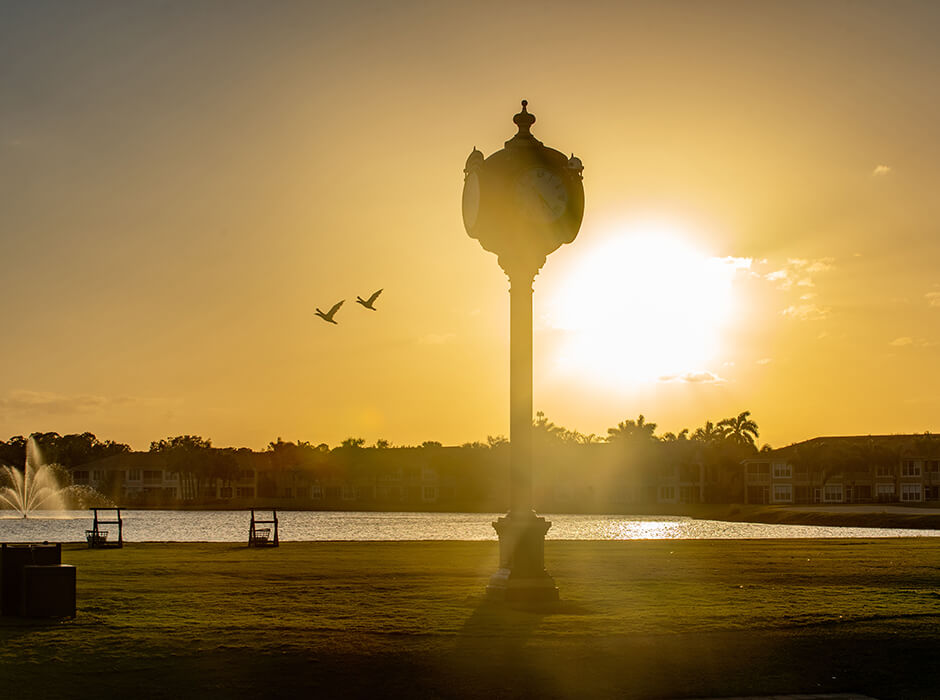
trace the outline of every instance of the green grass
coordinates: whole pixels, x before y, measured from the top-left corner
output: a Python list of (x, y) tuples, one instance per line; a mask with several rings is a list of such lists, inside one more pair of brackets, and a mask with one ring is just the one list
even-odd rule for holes
[(62, 561), (78, 566), (78, 617), (70, 622), (34, 623), (5, 618), (0, 624), (0, 686), (18, 689), (15, 697), (176, 697), (206, 694), (222, 697), (281, 697), (295, 692), (322, 697), (692, 697), (773, 693), (857, 691), (881, 698), (935, 697), (939, 677), (935, 662), (940, 634), (940, 547), (931, 540), (798, 540), (579, 542), (550, 541), (545, 561), (563, 596), (559, 605), (527, 610), (486, 603), (481, 593), (498, 557), (495, 542), (285, 543), (275, 550), (222, 544), (132, 544), (121, 550), (66, 549)]

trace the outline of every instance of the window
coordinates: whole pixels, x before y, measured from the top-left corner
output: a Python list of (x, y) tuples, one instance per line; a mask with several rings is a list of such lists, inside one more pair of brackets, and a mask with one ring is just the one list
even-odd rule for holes
[(789, 484), (779, 484), (773, 486), (773, 498), (774, 502), (783, 502), (788, 503), (792, 502), (792, 486)]
[(893, 496), (895, 491), (895, 485), (892, 483), (880, 483), (876, 485), (876, 496)]
[(876, 476), (894, 476), (894, 470), (893, 466), (882, 465), (878, 465), (876, 469)]
[(792, 468), (790, 464), (786, 463), (773, 463), (773, 474), (774, 478), (792, 478)]
[(668, 486), (660, 486), (660, 501), (672, 501), (676, 499), (675, 487), (670, 485)]
[(89, 472), (86, 470), (77, 470), (73, 472), (73, 479), (76, 483), (83, 484), (87, 484), (89, 477)]
[(922, 461), (906, 460), (902, 462), (901, 475), (907, 477), (917, 477), (922, 475)]
[(356, 491), (355, 487), (351, 486), (342, 486), (342, 500), (356, 500)]
[(843, 502), (843, 490), (842, 485), (838, 484), (834, 485), (825, 485), (823, 491), (823, 502), (831, 503), (836, 502)]
[(923, 500), (921, 486), (920, 484), (901, 484), (901, 501), (919, 501)]
[(928, 464), (927, 469), (930, 472), (940, 472), (940, 461), (935, 460), (931, 460)]
[(127, 481), (141, 481), (141, 470), (137, 469), (127, 471)]
[(104, 480), (105, 476), (105, 472), (102, 470), (93, 470), (92, 475), (92, 479), (96, 482), (100, 482)]
[(227, 487), (222, 487), (220, 490), (220, 497), (228, 499), (232, 497), (233, 493), (233, 488), (229, 486)]
[(162, 477), (163, 475), (161, 470), (144, 470), (143, 475), (144, 482), (152, 483), (162, 481)]
[(422, 499), (425, 501), (434, 501), (437, 499), (438, 491), (437, 487), (433, 486), (424, 486), (422, 490)]
[(746, 469), (747, 473), (746, 476), (748, 482), (758, 482), (765, 481), (768, 477), (770, 473), (770, 464), (766, 462), (760, 462), (756, 463), (748, 463)]
[(322, 489), (320, 485), (314, 485), (310, 487), (310, 498), (319, 500), (323, 498), (323, 494)]

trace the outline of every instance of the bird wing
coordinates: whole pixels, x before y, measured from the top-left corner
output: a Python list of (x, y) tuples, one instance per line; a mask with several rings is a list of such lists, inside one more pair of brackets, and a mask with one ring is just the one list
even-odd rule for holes
[(332, 317), (343, 304), (345, 300), (341, 300), (334, 305), (327, 314), (327, 316)]
[(367, 303), (371, 305), (383, 291), (383, 289), (380, 289), (372, 294), (369, 298), (367, 302)]

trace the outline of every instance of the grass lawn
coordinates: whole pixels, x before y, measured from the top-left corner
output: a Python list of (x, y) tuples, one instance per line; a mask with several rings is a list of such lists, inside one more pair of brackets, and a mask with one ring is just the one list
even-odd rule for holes
[(67, 545), (62, 561), (78, 566), (78, 616), (69, 622), (37, 623), (8, 618), (0, 621), (0, 688), (15, 689), (11, 697), (282, 697), (297, 692), (318, 697), (623, 698), (725, 696), (782, 693), (860, 692), (879, 698), (940, 697), (940, 545), (931, 539), (883, 540), (757, 540), (589, 542), (549, 541), (545, 560), (561, 591), (560, 604), (530, 611), (486, 603), (481, 593), (498, 557), (495, 542), (285, 543), (273, 550), (223, 544), (132, 544), (121, 550), (90, 550)]

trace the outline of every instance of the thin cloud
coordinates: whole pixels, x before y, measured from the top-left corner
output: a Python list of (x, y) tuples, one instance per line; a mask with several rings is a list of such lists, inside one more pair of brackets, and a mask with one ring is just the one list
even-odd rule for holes
[(906, 336), (902, 336), (895, 339), (890, 342), (889, 345), (895, 347), (929, 347), (934, 344), (922, 338), (914, 338)]
[(885, 176), (892, 172), (892, 168), (889, 166), (884, 164), (880, 164), (875, 167), (871, 173), (872, 176), (877, 177)]
[(723, 383), (726, 381), (719, 376), (709, 371), (701, 371), (699, 372), (690, 372), (679, 375), (666, 375), (659, 377), (659, 382), (678, 383), (689, 383), (698, 384), (702, 383), (715, 384)]
[(816, 259), (790, 258), (783, 268), (767, 273), (763, 276), (765, 280), (778, 283), (778, 289), (787, 290), (791, 289), (794, 285), (800, 287), (814, 287), (815, 283), (812, 276), (833, 269), (834, 258), (829, 257)]
[(168, 400), (152, 399), (145, 399), (134, 397), (109, 397), (87, 394), (75, 394), (71, 395), (27, 390), (12, 390), (0, 399), (0, 411), (37, 413), (47, 415), (67, 415), (77, 413), (87, 414), (118, 407), (125, 408), (132, 405), (166, 403)]
[(721, 258), (712, 258), (717, 262), (731, 267), (735, 269), (750, 269), (753, 262), (753, 258), (745, 257), (726, 256)]
[(783, 315), (801, 321), (816, 321), (824, 319), (829, 315), (830, 309), (827, 307), (821, 307), (813, 303), (806, 303), (797, 305), (791, 305), (780, 312)]
[(940, 307), (940, 292), (930, 292), (924, 295), (927, 300), (930, 307)]
[(757, 360), (756, 363), (758, 365), (764, 366), (771, 363), (772, 362), (772, 358), (767, 357), (769, 358), (762, 358)]
[(780, 312), (784, 316), (799, 320), (820, 320), (829, 314), (830, 309), (814, 303), (816, 283), (815, 276), (833, 270), (835, 258), (829, 257), (813, 259), (805, 258), (789, 258), (783, 267), (764, 274), (763, 279), (774, 284), (777, 289), (786, 292), (792, 291), (799, 293), (798, 303), (792, 303)]

